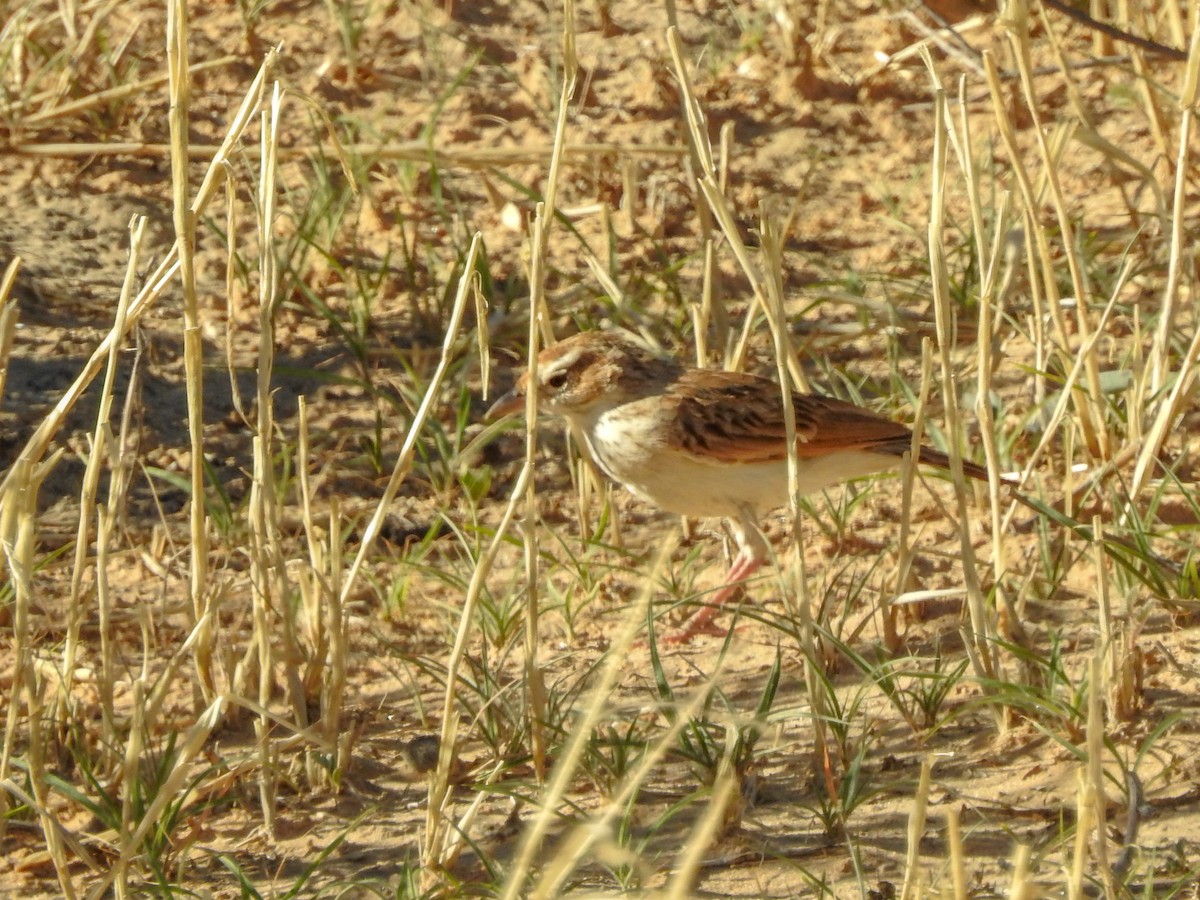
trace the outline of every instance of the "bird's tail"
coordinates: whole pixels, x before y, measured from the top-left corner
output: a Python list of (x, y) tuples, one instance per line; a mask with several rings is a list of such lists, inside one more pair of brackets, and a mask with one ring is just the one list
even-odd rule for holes
[[(946, 454), (927, 446), (921, 445), (918, 462), (946, 470), (950, 469), (950, 460)], [(878, 445), (873, 449), (894, 454), (898, 457), (911, 450), (911, 442), (907, 439), (890, 440), (886, 444)], [(985, 482), (989, 480), (989, 473), (986, 467), (964, 459), (962, 462), (964, 474), (968, 477)]]
[[(948, 455), (923, 445), (920, 450), (919, 462), (944, 469), (950, 469), (950, 460)], [(989, 473), (986, 467), (964, 459), (962, 461), (963, 471), (966, 476), (985, 482), (989, 481)]]

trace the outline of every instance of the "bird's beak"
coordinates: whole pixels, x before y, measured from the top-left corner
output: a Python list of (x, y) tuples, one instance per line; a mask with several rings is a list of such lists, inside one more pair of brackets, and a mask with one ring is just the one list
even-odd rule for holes
[(526, 393), (523, 379), (511, 390), (499, 398), (488, 410), (485, 417), (487, 421), (495, 421), (511, 414), (523, 411), (526, 403)]

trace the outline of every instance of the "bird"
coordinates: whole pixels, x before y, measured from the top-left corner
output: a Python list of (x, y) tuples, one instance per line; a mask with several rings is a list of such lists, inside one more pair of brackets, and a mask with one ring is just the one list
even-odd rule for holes
[[(619, 330), (583, 331), (545, 348), (538, 356), (535, 393), (539, 411), (566, 418), (586, 446), (589, 455), (608, 478), (661, 509), (686, 517), (726, 519), (737, 549), (723, 586), (679, 628), (663, 636), (667, 643), (686, 643), (701, 632), (724, 633), (712, 624), (720, 609), (769, 557), (769, 546), (756, 524), (765, 512), (787, 504), (789, 491), (787, 440), (782, 390), (774, 380), (748, 373), (691, 367), (653, 351)], [(843, 481), (897, 468), (903, 455), (912, 450), (912, 431), (906, 426), (851, 403), (830, 397), (793, 391), (799, 496), (811, 494)], [(524, 409), (533, 384), (528, 371), (486, 413), (491, 422)], [(917, 461), (936, 468), (949, 469), (948, 455), (921, 445)], [(988, 469), (964, 459), (962, 472), (970, 478), (988, 481)]]

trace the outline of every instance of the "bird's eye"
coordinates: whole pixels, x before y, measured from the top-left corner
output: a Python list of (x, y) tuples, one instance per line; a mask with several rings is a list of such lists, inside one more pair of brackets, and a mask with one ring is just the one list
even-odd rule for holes
[(557, 389), (565, 386), (568, 380), (568, 376), (565, 371), (561, 371), (552, 375), (547, 379), (546, 383), (549, 387)]

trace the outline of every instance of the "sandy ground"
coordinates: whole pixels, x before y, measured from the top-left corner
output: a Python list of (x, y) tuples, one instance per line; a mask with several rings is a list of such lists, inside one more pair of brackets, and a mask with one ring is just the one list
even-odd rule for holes
[[(278, 75), (287, 92), (281, 144), (302, 149), (282, 165), (280, 232), (291, 241), (327, 192), (346, 207), (335, 227), (315, 226), (317, 250), (290, 243), (277, 336), (276, 418), (293, 441), (299, 398), (307, 402), (323, 511), (336, 494), (359, 532), (388, 475), (413, 404), (412, 371), (427, 376), (436, 357), (456, 257), (476, 230), (487, 244), (492, 346), (521, 353), (529, 287), (523, 222), (545, 177), (560, 74), (560, 12), (535, 2), (372, 5), (351, 57), (321, 2), (267, 3), (250, 30), (233, 2), (193, 10), (191, 61), (219, 61), (194, 77), (191, 141), (216, 144), (267, 46), (283, 45)], [(902, 420), (912, 402), (892, 379), (919, 381), (921, 337), (933, 334), (926, 247), (933, 109), (929, 73), (911, 49), (936, 22), (930, 11), (863, 2), (829, 5), (819, 31), (801, 21), (795, 46), (764, 5), (680, 3), (679, 30), (713, 140), (729, 125), (728, 194), (751, 240), (762, 203), (792, 218), (785, 260), (789, 309), (808, 376), (819, 386), (853, 384)], [(844, 700), (862, 695), (850, 737), (863, 751), (864, 790), (842, 838), (829, 838), (819, 816), (801, 652), (781, 631), (745, 616), (720, 667), (721, 703), (735, 716), (753, 711), (777, 653), (783, 674), (771, 724), (759, 740), (738, 814), (705, 858), (697, 895), (786, 897), (816, 892), (816, 879), (851, 897), (902, 878), (908, 812), (921, 759), (936, 758), (927, 839), (920, 844), (934, 874), (946, 856), (944, 811), (961, 812), (973, 895), (1003, 895), (1016, 843), (1038, 846), (1046, 879), (1071, 848), (1054, 840), (1075, 807), (1077, 756), (1043, 717), (1015, 715), (999, 730), (969, 679), (953, 690), (941, 728), (914, 731), (845, 659), (832, 672)], [(427, 791), (409, 742), (439, 728), (440, 672), (456, 623), (466, 565), (453, 529), (497, 522), (524, 446), (515, 429), (492, 440), (470, 462), (490, 479), (478, 501), (466, 495), (446, 454), (478, 436), (487, 402), (477, 361), (456, 367), (437, 418), (449, 444), (425, 443), (351, 610), (353, 763), (338, 793), (308, 790), (299, 776), (280, 796), (276, 837), (263, 834), (254, 788), (243, 784), (188, 822), (175, 873), (188, 888), (222, 898), (239, 892), (214, 853), (228, 853), (257, 883), (287, 889), (318, 851), (355, 821), (343, 844), (321, 865), (316, 883), (385, 882), (417, 859)], [(568, 123), (570, 142), (611, 146), (570, 158), (559, 201), (572, 223), (550, 237), (548, 295), (559, 333), (614, 321), (641, 326), (676, 348), (703, 270), (697, 197), (686, 168), (680, 104), (658, 4), (587, 4), (578, 13), (579, 80)], [(148, 217), (144, 257), (157, 260), (172, 243), (169, 164), (165, 152), (30, 154), (19, 144), (166, 142), (166, 88), (158, 84), (79, 114), (5, 126), (0, 261), (20, 254), (20, 322), (0, 414), (0, 465), (7, 467), (109, 328), (126, 265), (130, 216)], [(547, 429), (539, 469), (549, 606), (541, 627), (549, 684), (581, 690), (638, 590), (639, 574), (679, 522), (617, 492), (622, 548), (582, 540), (560, 431)], [(1166, 878), (1195, 864), (1199, 847), (1194, 675), (1200, 662), (1187, 620), (1137, 592), (1121, 599), (1138, 621), (1144, 696), (1137, 716), (1111, 725), (1113, 756), (1130, 764), (1160, 723), (1181, 716), (1137, 763), (1150, 810), (1137, 841)], [(197, 260), (206, 336), (205, 440), (214, 474), (236, 508), (249, 490), (250, 430), (236, 413), (224, 361), (227, 322), (240, 391), (252, 394), (256, 338), (252, 278), (237, 272), (227, 291), (223, 202), (201, 223)], [(889, 579), (900, 503), (891, 479), (868, 486), (836, 534), (826, 507), (802, 525), (811, 591), (830, 604), (844, 639), (864, 653), (880, 639), (872, 604)], [(185, 634), (186, 560), (173, 550), (160, 570), (146, 565), (146, 549), (186, 541), (186, 494), (164, 479), (138, 475), (129, 487), (122, 537), (109, 562), (131, 669), (142, 658), (137, 609), (154, 610), (156, 649), (165, 657)], [(143, 321), (134, 387), (133, 441), (144, 464), (182, 475), (187, 466), (179, 291), (171, 291)], [(1052, 589), (1037, 581), (1038, 530), (1023, 512), (1005, 543), (1019, 571), (1025, 624), (1044, 653), (1055, 633), (1076, 679), (1095, 634), (1095, 569), (1073, 563), (1090, 550), (1058, 539), (1066, 574)], [(1005, 73), (1012, 63), (992, 10), (965, 2), (930, 4), (959, 31), (932, 51), (950, 93), (963, 86), (986, 191), (1015, 189), (977, 57), (989, 49)], [(1070, 142), (1061, 169), (1079, 230), (1102, 257), (1129, 241), (1162, 242), (1152, 223), (1138, 228), (1129, 206), (1150, 218), (1155, 199), (1079, 142)], [(676, 759), (652, 777), (632, 818), (641, 887), (659, 886), (696, 812), (667, 813), (705, 783), (695, 767)], [(1146, 122), (1125, 64), (1078, 69), (1074, 84), (1097, 129), (1171, 185), (1160, 139)], [(139, 0), (108, 10), (98, 32), (130, 40), (115, 66), (84, 58), (60, 102), (162, 72), (160, 11)], [(73, 542), (86, 436), (97, 411), (94, 389), (75, 408), (54, 441), (67, 452), (41, 488), (43, 551)], [(962, 584), (962, 565), (945, 482), (917, 488), (914, 587), (933, 591)], [(323, 116), (345, 144), (395, 146), (422, 139), (442, 152), (527, 151), (527, 159), (486, 167), (370, 158), (353, 170), (357, 196), (336, 164), (313, 161), (333, 150)], [(913, 673), (962, 661), (960, 599), (932, 601), (902, 625)], [(1017, 336), (1004, 344), (994, 383), (1015, 460), (1041, 437), (1029, 427), (1031, 348)], [(0, 894), (53, 897), (59, 890), (36, 828), (17, 822), (0, 843)], [(661, 600), (718, 582), (723, 541), (716, 523), (704, 523), (671, 554)], [(222, 629), (233, 647), (249, 633), (247, 587), (236, 535), (215, 539), (214, 577), (228, 585)], [(71, 566), (68, 553), (38, 573), (37, 635), (42, 653), (56, 652)], [(635, 649), (613, 703), (612, 725), (657, 718), (649, 655)], [(499, 792), (484, 804), (476, 837), (483, 855), (506, 860), (527, 810)], [(483, 710), (464, 739), (459, 811), (511, 747), (488, 745)], [(683, 696), (715, 670), (720, 643), (706, 636), (663, 660), (674, 690)], [(519, 672), (520, 601), (512, 599), (472, 661)], [(721, 254), (716, 289), (737, 326), (747, 313), (746, 285), (729, 253)], [(1052, 124), (1072, 115), (1060, 74), (1038, 81), (1038, 116)], [(503, 554), (490, 588), (501, 601), (523, 581), (517, 549)], [(331, 321), (351, 322), (356, 290), (373, 298), (358, 352)], [(244, 720), (213, 736), (212, 758), (245, 752), (253, 732)], [(748, 591), (760, 615), (785, 616), (778, 579), (768, 577)], [(985, 578), (996, 544), (978, 495), (972, 532)], [(236, 166), (240, 233), (249, 242), (251, 158)], [(1032, 155), (1035, 135), (1013, 79), (1006, 79), (1022, 149)], [(1126, 364), (1130, 321), (1118, 319), (1104, 351), (1113, 369)], [(586, 267), (589, 252), (612, 270), (624, 297), (609, 301)], [(1074, 60), (1091, 54), (1091, 35), (1051, 15)], [(600, 864), (583, 870), (577, 888), (609, 890), (616, 884)], [(601, 803), (605, 785), (579, 782), (571, 797), (585, 811)], [(1149, 269), (1133, 285), (1134, 300), (1153, 300), (1163, 273)], [(785, 514), (763, 523), (782, 555), (791, 546)], [(485, 878), (477, 854), (464, 854), (454, 875), (468, 882)], [(962, 183), (947, 198), (952, 223), (967, 234)], [(1166, 503), (1160, 517), (1196, 525), (1187, 503)], [(754, 340), (752, 366), (770, 367), (766, 329)], [(498, 353), (494, 390), (512, 383), (510, 359)], [(1113, 785), (1110, 816), (1117, 839), (1125, 800)], [(586, 590), (572, 574), (583, 560), (596, 577)], [(1186, 429), (1168, 445), (1176, 459), (1189, 451)], [(115, 388), (123, 403), (134, 366), (125, 366)], [(503, 778), (530, 778), (514, 755)], [(1155, 78), (1177, 84), (1169, 64), (1155, 62)], [(464, 395), (467, 427), (456, 431), (456, 407)], [(1018, 291), (1017, 317), (1030, 314), (1027, 293)], [(969, 307), (960, 330), (973, 339)], [(313, 296), (337, 314), (320, 317)]]

